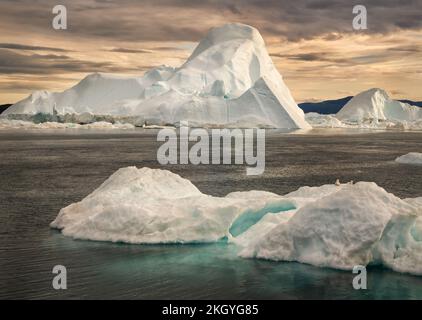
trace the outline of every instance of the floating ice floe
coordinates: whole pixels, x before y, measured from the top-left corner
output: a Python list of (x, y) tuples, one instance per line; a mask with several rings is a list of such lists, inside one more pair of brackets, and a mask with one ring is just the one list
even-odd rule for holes
[(264, 41), (257, 29), (243, 24), (234, 23), (211, 29), (184, 64), (178, 68), (163, 66), (151, 70), (139, 77), (120, 77), (99, 73), (89, 75), (73, 87), (60, 93), (53, 93), (45, 91), (38, 91), (8, 108), (1, 116), (16, 119), (16, 115), (34, 116), (39, 114), (56, 116), (65, 122), (71, 122), (85, 114), (113, 117), (137, 117), (142, 124), (153, 125), (165, 125), (185, 121), (197, 126), (226, 125), (242, 127), (307, 128), (311, 128), (304, 118), (303, 111), (298, 107), (279, 73), (275, 67), (266, 49)]
[(283, 196), (263, 191), (233, 192), (224, 197), (215, 197), (201, 193), (190, 181), (166, 170), (130, 167), (118, 170), (96, 190), (81, 201), (62, 209), (50, 226), (61, 230), (64, 235), (80, 239), (134, 243), (185, 243), (212, 242), (227, 238), (229, 242), (239, 247), (239, 253), (242, 257), (267, 259), (281, 261), (296, 261), (320, 266), (351, 270), (355, 265), (379, 264), (400, 272), (422, 274), (422, 198), (401, 199), (389, 193), (374, 183), (362, 182), (354, 184), (326, 185), (318, 187), (303, 187), (296, 191)]
[(405, 155), (403, 155), (395, 159), (396, 162), (404, 164), (418, 165), (422, 165), (422, 153), (412, 152)]

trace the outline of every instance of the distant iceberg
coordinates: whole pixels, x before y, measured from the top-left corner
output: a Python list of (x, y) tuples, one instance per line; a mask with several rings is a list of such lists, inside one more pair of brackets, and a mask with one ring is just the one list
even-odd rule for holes
[(395, 161), (399, 163), (406, 164), (418, 165), (422, 165), (422, 153), (412, 152), (405, 155), (403, 155), (397, 158), (396, 159)]
[(263, 191), (233, 192), (224, 197), (214, 197), (202, 193), (188, 180), (166, 170), (128, 167), (117, 171), (96, 190), (81, 201), (62, 209), (50, 227), (61, 229), (64, 235), (80, 239), (134, 243), (184, 243), (213, 242), (225, 239), (237, 246), (242, 257), (270, 259), (280, 261), (297, 261), (314, 265), (348, 270), (357, 265), (379, 264), (400, 272), (422, 275), (422, 197), (402, 200), (373, 183), (361, 182), (354, 184), (335, 184), (316, 187), (303, 187), (296, 191), (283, 196)]
[(418, 131), (422, 130), (422, 108), (391, 99), (385, 90), (375, 88), (360, 93), (354, 97), (336, 114), (331, 115), (314, 113), (307, 113), (304, 118), (315, 128), (347, 128), (397, 130), (413, 130)]
[(398, 121), (414, 121), (422, 119), (422, 108), (391, 99), (385, 90), (374, 88), (360, 93), (354, 97), (336, 114), (336, 118), (342, 121), (353, 122), (361, 122), (369, 120), (380, 121), (385, 121), (389, 120)]
[[(163, 66), (151, 70), (140, 77), (120, 77), (99, 73), (89, 75), (73, 87), (60, 93), (41, 91), (34, 92), (30, 96), (8, 108), (2, 115), (13, 119), (13, 115), (27, 115), (16, 120), (31, 119), (32, 115), (41, 114), (56, 115), (61, 121), (68, 122), (78, 121), (81, 114), (108, 116), (114, 118), (126, 117), (126, 120), (134, 124), (166, 125), (187, 121), (195, 126), (216, 125), (226, 125), (242, 127), (304, 128), (311, 128), (304, 118), (304, 112), (297, 106), (281, 76), (275, 67), (266, 49), (264, 41), (259, 32), (251, 26), (235, 23), (211, 29), (184, 64), (178, 68)], [(137, 124), (130, 121), (129, 117), (136, 118)]]

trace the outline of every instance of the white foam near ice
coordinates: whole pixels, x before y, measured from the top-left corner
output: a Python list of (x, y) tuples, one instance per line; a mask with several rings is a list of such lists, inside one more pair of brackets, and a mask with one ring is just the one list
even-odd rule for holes
[(380, 264), (400, 272), (422, 274), (422, 198), (401, 199), (389, 193), (374, 183), (360, 182), (356, 184), (326, 185), (318, 187), (305, 187), (283, 196), (263, 191), (235, 192), (223, 197), (214, 197), (202, 193), (189, 181), (166, 170), (129, 167), (118, 170), (96, 190), (81, 201), (62, 209), (56, 219), (51, 223), (52, 227), (61, 229), (64, 235), (80, 239), (135, 243), (173, 243), (214, 242), (226, 237), (239, 248), (241, 257), (260, 258), (282, 261), (295, 261), (342, 269), (351, 269), (355, 265)]
[(297, 106), (281, 76), (275, 67), (266, 49), (264, 41), (257, 29), (250, 26), (235, 23), (212, 29), (198, 45), (186, 62), (179, 68), (163, 66), (154, 69), (139, 77), (120, 77), (99, 73), (89, 75), (73, 87), (60, 93), (52, 93), (45, 91), (38, 91), (7, 109), (2, 115), (10, 117), (17, 114), (33, 115), (38, 113), (64, 115), (79, 115), (85, 113), (118, 117), (140, 117), (145, 124), (156, 125), (176, 124), (181, 121), (187, 121), (196, 126), (209, 125), (226, 125), (248, 127), (256, 126), (294, 129), (299, 128), (311, 128), (304, 118), (303, 111)]

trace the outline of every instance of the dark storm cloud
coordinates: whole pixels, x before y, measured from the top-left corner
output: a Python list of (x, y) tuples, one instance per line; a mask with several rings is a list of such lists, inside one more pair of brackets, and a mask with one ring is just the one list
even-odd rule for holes
[[(277, 36), (295, 40), (333, 33), (352, 32), (352, 10), (354, 3), (348, 0), (214, 0), (146, 0), (142, 1), (128, 0), (92, 1), (67, 0), (60, 2), (68, 8), (69, 29), (62, 35), (107, 38), (121, 40), (140, 41), (144, 40), (165, 41), (175, 41), (179, 40), (196, 41), (200, 39), (209, 27), (217, 23), (222, 23), (231, 21), (242, 22), (256, 26), (265, 35)], [(386, 33), (399, 29), (422, 29), (422, 0), (361, 0), (356, 3), (366, 5), (368, 12), (368, 33)], [(51, 26), (52, 13), (51, 8), (58, 3), (54, 0), (42, 0), (36, 1), (20, 0), (18, 1), (1, 1), (0, 6), (0, 21), (6, 21), (9, 28), (18, 29), (30, 28), (51, 34), (58, 33)]]

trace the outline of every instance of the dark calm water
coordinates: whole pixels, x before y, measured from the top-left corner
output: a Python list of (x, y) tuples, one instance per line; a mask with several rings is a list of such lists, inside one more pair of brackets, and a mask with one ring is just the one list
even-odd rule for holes
[[(164, 299), (403, 299), (422, 299), (422, 277), (401, 274), (378, 268), (370, 268), (368, 274), (368, 290), (355, 291), (352, 287), (353, 273), (294, 263), (285, 263), (237, 258), (234, 246), (222, 243), (202, 245), (131, 245), (71, 240), (48, 226), (62, 207), (80, 200), (96, 188), (118, 168), (131, 165), (159, 168), (156, 158), (156, 131), (107, 132), (79, 131), (54, 131), (0, 132), (0, 299), (22, 298), (27, 299), (95, 298)], [(266, 143), (266, 170), (262, 176), (246, 176), (244, 166), (169, 166), (165, 167), (191, 180), (202, 192), (221, 196), (233, 191), (257, 189), (283, 194), (305, 185), (319, 185), (334, 182), (338, 177), (341, 181), (358, 180), (373, 181), (401, 198), (422, 196), (422, 167), (402, 165), (393, 162), (397, 156), (414, 151), (422, 152), (422, 133), (368, 132), (353, 133), (334, 131), (316, 131), (311, 134), (286, 134), (268, 131)], [(66, 266), (68, 273), (68, 290), (57, 291), (52, 288), (52, 267), (59, 264)]]

